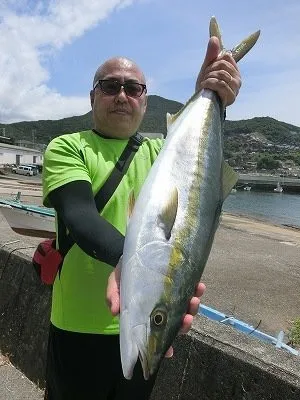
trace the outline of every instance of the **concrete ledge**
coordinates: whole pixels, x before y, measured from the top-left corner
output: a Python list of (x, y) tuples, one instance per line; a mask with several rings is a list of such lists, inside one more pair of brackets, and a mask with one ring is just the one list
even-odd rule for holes
[[(176, 340), (174, 358), (163, 361), (151, 400), (169, 399), (186, 400), (224, 400), (228, 399), (259, 400), (295, 400), (300, 398), (300, 358), (236, 331), (233, 327), (219, 324), (199, 316), (196, 320), (192, 330), (188, 335), (181, 336)], [(10, 361), (30, 379), (42, 388), (44, 384), (45, 360), (49, 319), (51, 288), (40, 284), (31, 265), (32, 248), (24, 251), (13, 246), (0, 249), (0, 348), (3, 354), (8, 354)]]
[(11, 244), (8, 249), (0, 248), (0, 349), (3, 354), (8, 355), (10, 361), (30, 379), (43, 387), (48, 329), (49, 325), (50, 309), (51, 288), (43, 285), (40, 283), (31, 264), (32, 247), (27, 250), (15, 250), (20, 247), (23, 249), (22, 245)]
[(300, 398), (300, 358), (235, 330), (234, 328), (211, 321), (204, 317), (198, 316), (190, 334), (179, 337), (175, 344), (175, 353), (173, 358), (162, 363), (157, 382), (150, 400), (157, 400), (161, 399), (168, 400), (174, 399), (179, 400), (231, 400), (235, 399), (252, 400), (295, 400)]

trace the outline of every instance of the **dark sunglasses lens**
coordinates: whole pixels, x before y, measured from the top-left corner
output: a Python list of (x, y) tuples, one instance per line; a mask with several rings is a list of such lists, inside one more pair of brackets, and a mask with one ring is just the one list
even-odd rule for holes
[(119, 92), (121, 88), (121, 84), (119, 82), (115, 81), (111, 81), (107, 80), (108, 81), (104, 81), (100, 82), (101, 89), (102, 89), (104, 93), (111, 95), (115, 95)]
[(137, 83), (127, 83), (124, 85), (125, 93), (129, 96), (133, 97), (137, 97), (141, 96), (141, 95), (143, 91), (143, 86)]
[(144, 90), (144, 88), (141, 84), (133, 82), (127, 82), (123, 85), (117, 81), (111, 80), (102, 80), (104, 81), (99, 81), (100, 86), (103, 92), (109, 95), (117, 95), (120, 91), (122, 86), (123, 86), (126, 94), (127, 95), (131, 97), (137, 97), (141, 96)]

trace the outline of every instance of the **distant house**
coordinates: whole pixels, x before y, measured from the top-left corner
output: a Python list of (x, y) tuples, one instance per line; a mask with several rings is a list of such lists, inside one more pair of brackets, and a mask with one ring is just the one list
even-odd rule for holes
[(4, 143), (0, 143), (0, 165), (9, 164), (14, 164), (18, 165), (23, 164), (35, 164), (42, 165), (43, 161), (43, 153), (38, 150), (29, 148), (17, 146)]

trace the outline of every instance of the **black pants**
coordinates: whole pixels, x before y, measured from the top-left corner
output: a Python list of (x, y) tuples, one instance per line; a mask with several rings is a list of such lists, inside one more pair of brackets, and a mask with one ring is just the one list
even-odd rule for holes
[(126, 380), (123, 376), (120, 357), (119, 339), (119, 335), (107, 335), (75, 333), (62, 330), (50, 325), (46, 375), (46, 385), (45, 400), (117, 400), (131, 399), (144, 400), (149, 399), (156, 378), (154, 377), (147, 381), (144, 380), (140, 363), (138, 359), (132, 380)]

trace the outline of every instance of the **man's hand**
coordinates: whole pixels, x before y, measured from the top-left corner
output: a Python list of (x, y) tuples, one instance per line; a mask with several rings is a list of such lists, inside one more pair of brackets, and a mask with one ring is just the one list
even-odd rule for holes
[(107, 303), (113, 316), (117, 316), (119, 314), (120, 310), (120, 293), (119, 289), (120, 287), (121, 263), (121, 259), (113, 271), (110, 275), (108, 279), (107, 291), (106, 298)]
[[(111, 312), (114, 316), (118, 315), (120, 310), (120, 295), (119, 291), (120, 281), (120, 261), (115, 269), (110, 275), (108, 281), (107, 290), (107, 294), (106, 299)], [(191, 298), (188, 311), (183, 318), (181, 329), (180, 333), (186, 333), (190, 330), (193, 320), (194, 316), (197, 314), (200, 303), (200, 298), (203, 294), (206, 288), (203, 283), (199, 283), (196, 287), (194, 297)], [(171, 347), (166, 353), (166, 357), (172, 357), (173, 353), (173, 348)]]
[(241, 77), (236, 63), (230, 53), (228, 52), (219, 57), (218, 56), (220, 52), (220, 46), (218, 38), (212, 36), (209, 41), (205, 58), (197, 79), (195, 90), (198, 91), (204, 88), (210, 89), (218, 93), (224, 106), (225, 107), (231, 105), (235, 100), (241, 86)]

